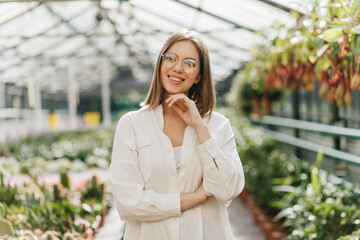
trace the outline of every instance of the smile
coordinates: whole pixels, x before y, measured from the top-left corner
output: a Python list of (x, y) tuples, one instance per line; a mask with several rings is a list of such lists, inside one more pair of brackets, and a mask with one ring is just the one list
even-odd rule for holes
[(185, 79), (173, 76), (168, 76), (169, 80), (170, 79), (172, 83), (178, 84), (184, 81)]

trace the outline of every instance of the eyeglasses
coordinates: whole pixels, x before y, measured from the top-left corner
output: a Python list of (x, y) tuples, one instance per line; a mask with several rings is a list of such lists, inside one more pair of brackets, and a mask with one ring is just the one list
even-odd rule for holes
[[(193, 59), (188, 58), (183, 60), (182, 65), (183, 70), (188, 74), (194, 73), (196, 69), (199, 65), (197, 61)], [(177, 55), (173, 53), (164, 53), (162, 56), (162, 60), (163, 64), (167, 67), (173, 67), (177, 64), (178, 60), (179, 59)]]

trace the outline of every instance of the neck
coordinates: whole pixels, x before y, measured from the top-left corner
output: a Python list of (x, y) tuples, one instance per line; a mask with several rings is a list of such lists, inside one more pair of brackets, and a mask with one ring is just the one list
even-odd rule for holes
[[(163, 102), (162, 105), (163, 111), (163, 115), (169, 115), (177, 117), (181, 117), (178, 114), (173, 108), (169, 107), (167, 103)], [(183, 104), (181, 103), (176, 103), (184, 112), (185, 110), (185, 108)]]
[[(175, 116), (178, 116), (179, 117), (178, 113), (173, 109), (174, 108), (169, 107), (167, 103), (165, 103), (165, 101), (169, 96), (167, 93), (164, 98), (164, 101), (162, 103), (163, 113), (164, 115), (167, 114)], [(176, 105), (178, 105), (185, 113), (186, 109), (185, 105), (181, 102), (177, 102)]]

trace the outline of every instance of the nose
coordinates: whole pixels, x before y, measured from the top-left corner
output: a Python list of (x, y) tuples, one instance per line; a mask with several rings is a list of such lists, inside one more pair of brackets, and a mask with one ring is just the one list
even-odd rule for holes
[(175, 65), (174, 64), (173, 70), (177, 72), (182, 72), (183, 71), (182, 62), (183, 61), (178, 60)]

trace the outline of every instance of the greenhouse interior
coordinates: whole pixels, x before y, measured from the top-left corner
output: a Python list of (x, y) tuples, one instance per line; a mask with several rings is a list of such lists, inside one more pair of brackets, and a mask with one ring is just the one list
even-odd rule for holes
[[(275, 240), (357, 240), (360, 236), (360, 0), (72, 0), (0, 0), (0, 240), (90, 239), (99, 240), (144, 239), (185, 239), (180, 234), (173, 238), (162, 236), (144, 236), (131, 238), (124, 233), (132, 220), (122, 219), (113, 190), (111, 167), (113, 148), (121, 148), (113, 143), (119, 120), (128, 113), (139, 110), (143, 101), (147, 98), (158, 63), (166, 61), (160, 49), (171, 34), (184, 28), (196, 31), (201, 37), (209, 52), (212, 79), (216, 94), (216, 111), (229, 120), (245, 180), (245, 188), (224, 206), (233, 236), (208, 239)], [(207, 172), (204, 162), (202, 171), (205, 191)], [(180, 70), (185, 72), (189, 59), (183, 59)], [(137, 220), (145, 227), (156, 223)], [(134, 179), (130, 174), (122, 171), (117, 174)], [(180, 213), (174, 218), (183, 218), (188, 210)], [(142, 166), (136, 165), (139, 173), (143, 173)], [(141, 185), (144, 192), (152, 187)], [(193, 228), (201, 230), (203, 222)], [(142, 153), (132, 149), (140, 158)], [(149, 140), (151, 147), (158, 144)]]

